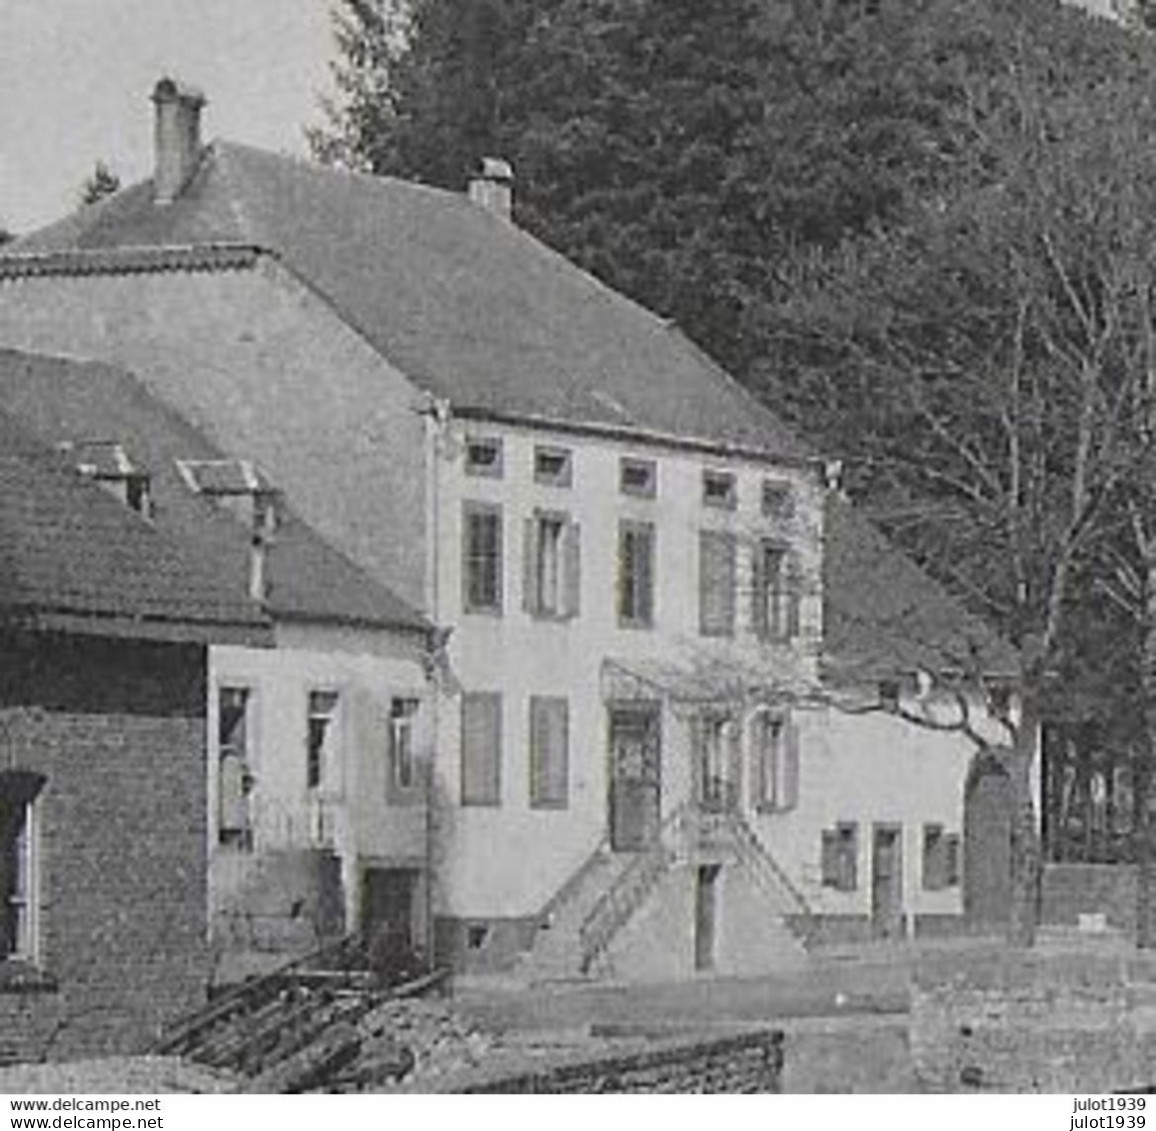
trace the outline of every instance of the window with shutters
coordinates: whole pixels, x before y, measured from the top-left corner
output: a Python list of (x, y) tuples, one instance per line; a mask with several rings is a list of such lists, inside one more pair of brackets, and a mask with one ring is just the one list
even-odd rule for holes
[(925, 890), (941, 890), (958, 885), (960, 881), (960, 838), (958, 834), (948, 834), (943, 825), (928, 823), (923, 825), (922, 868), (922, 885)]
[(22, 771), (0, 773), (0, 959), (34, 959), (36, 955), (37, 883), (37, 798), (44, 783), (42, 776)]
[(244, 687), (222, 687), (218, 689), (217, 731), (218, 735), (218, 780), (217, 784), (218, 841), (221, 845), (251, 852), (253, 845), (251, 797), (255, 781), (251, 763), (250, 689)]
[(735, 613), (736, 541), (734, 533), (723, 531), (700, 531), (699, 576), (700, 629), (702, 635), (729, 636), (734, 635)]
[(799, 755), (796, 729), (786, 715), (765, 710), (751, 720), (751, 754), (755, 777), (754, 797), (757, 809), (764, 812), (779, 812), (793, 809), (798, 803), (799, 773)]
[(464, 693), (462, 700), (461, 735), (461, 802), (463, 806), (499, 806), (501, 801), (501, 695), (497, 693), (474, 693)]
[(530, 700), (530, 797), (532, 808), (566, 808), (568, 804), (568, 747), (569, 711), (567, 698), (533, 696)]
[(624, 520), (620, 523), (618, 575), (618, 616), (620, 627), (649, 628), (654, 624), (654, 586), (655, 530), (652, 524)]
[(415, 726), (419, 703), (416, 698), (393, 697), (390, 704), (389, 745), (389, 765), (390, 781), (395, 790), (407, 790), (415, 788), (418, 784), (417, 776)]
[(858, 837), (858, 825), (852, 822), (844, 822), (822, 832), (821, 851), (822, 855), (821, 870), (823, 885), (842, 891), (853, 891), (857, 889)]
[(579, 527), (565, 514), (553, 512), (537, 512), (525, 522), (523, 596), (525, 610), (538, 618), (557, 618), (578, 616), (580, 599), (580, 552)]
[(467, 501), (463, 509), (463, 606), (466, 612), (500, 613), (502, 609), (502, 514), (499, 506)]
[(306, 767), (306, 784), (309, 789), (330, 792), (340, 787), (340, 745), (339, 694), (335, 691), (314, 690), (308, 694)]
[(799, 635), (801, 577), (796, 556), (783, 543), (772, 540), (760, 540), (754, 548), (752, 567), (752, 625), (754, 633), (761, 639), (771, 641), (787, 641)]

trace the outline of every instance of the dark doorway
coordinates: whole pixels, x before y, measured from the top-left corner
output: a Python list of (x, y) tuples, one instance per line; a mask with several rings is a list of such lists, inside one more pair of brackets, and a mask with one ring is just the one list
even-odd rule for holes
[(362, 930), (371, 954), (377, 964), (387, 966), (407, 964), (411, 959), (417, 942), (414, 930), (415, 894), (417, 889), (418, 873), (416, 869), (398, 868), (367, 868), (363, 874), (361, 914)]
[(716, 927), (718, 904), (718, 882), (721, 869), (719, 864), (701, 866), (697, 869), (695, 917), (695, 970), (700, 971), (711, 971), (715, 966)]
[(620, 852), (641, 851), (655, 842), (660, 826), (661, 783), (660, 707), (650, 702), (611, 707), (609, 718), (610, 791), (609, 795), (611, 848)]
[(872, 878), (871, 899), (872, 932), (875, 938), (889, 939), (903, 937), (903, 892), (902, 831), (899, 825), (875, 825), (873, 832), (871, 874)]
[(963, 908), (969, 922), (980, 925), (1001, 926), (1007, 923), (1011, 905), (1011, 845), (1012, 791), (1009, 777), (995, 759), (980, 757), (972, 764), (965, 790), (964, 831)]

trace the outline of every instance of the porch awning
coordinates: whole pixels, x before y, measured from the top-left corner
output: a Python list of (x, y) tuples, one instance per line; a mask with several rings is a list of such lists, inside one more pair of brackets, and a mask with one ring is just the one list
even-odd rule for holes
[(749, 707), (761, 704), (769, 706), (803, 705), (820, 702), (821, 688), (792, 673), (775, 673), (751, 664), (733, 660), (719, 661), (707, 660), (699, 664), (677, 664), (660, 660), (607, 658), (603, 660), (601, 671), (601, 691), (604, 701), (661, 698), (675, 705), (690, 707), (720, 705)]

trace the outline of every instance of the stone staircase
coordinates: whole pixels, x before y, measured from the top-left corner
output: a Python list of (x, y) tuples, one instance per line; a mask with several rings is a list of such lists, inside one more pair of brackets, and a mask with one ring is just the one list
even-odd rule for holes
[(802, 960), (811, 941), (814, 917), (805, 899), (739, 813), (703, 814), (688, 802), (667, 816), (652, 846), (639, 853), (613, 853), (605, 838), (538, 915), (539, 927), (532, 946), (518, 958), (513, 975), (527, 983), (597, 977), (611, 973), (610, 951), (615, 941), (676, 866), (697, 860), (704, 849), (714, 858), (739, 866), (751, 881), (766, 909), (766, 924), (758, 936), (780, 954), (793, 953)]

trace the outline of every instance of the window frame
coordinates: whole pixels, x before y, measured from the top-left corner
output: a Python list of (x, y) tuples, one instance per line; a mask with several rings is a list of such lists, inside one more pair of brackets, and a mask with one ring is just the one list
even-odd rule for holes
[[(219, 847), (244, 852), (252, 852), (254, 847), (254, 824), (251, 800), (256, 780), (253, 771), (253, 727), (255, 696), (251, 685), (230, 681), (216, 684), (216, 805), (217, 843)], [(240, 800), (244, 801), (245, 814), (243, 823), (238, 827), (226, 826), (225, 815), (224, 767), (226, 758), (231, 753), (237, 758), (240, 777)], [(243, 697), (241, 709), (242, 739), (238, 750), (236, 742), (226, 742), (222, 728), (224, 721), (224, 700), (227, 695), (239, 695)]]
[(40, 871), (41, 867), (40, 804), (46, 780), (42, 775), (24, 770), (0, 771), (0, 780), (9, 779), (6, 784), (12, 788), (7, 805), (9, 811), (19, 813), (18, 821), (11, 824), (11, 839), (0, 845), (0, 850), (12, 865), (6, 885), (0, 892), (0, 908), (5, 926), (0, 936), (4, 949), (0, 951), (0, 966), (11, 963), (35, 966), (39, 960), (42, 899)]
[[(501, 504), (466, 499), (462, 506), (461, 570), (462, 574), (462, 607), (464, 613), (497, 616), (502, 616), (504, 604), (504, 519)], [(492, 573), (493, 600), (474, 601), (474, 567), (487, 560)], [(474, 521), (493, 521), (494, 527), (492, 556), (473, 550)]]
[[(760, 813), (787, 813), (799, 805), (799, 756), (797, 728), (786, 709), (766, 709), (755, 714), (750, 721), (750, 745), (752, 761), (755, 772), (755, 785), (752, 791), (755, 800), (754, 809)], [(767, 743), (764, 737), (773, 724), (777, 737), (773, 743)]]
[(843, 892), (853, 892), (858, 890), (859, 840), (859, 822), (841, 821), (831, 827), (823, 829), (821, 835), (822, 850), (821, 871), (821, 883), (823, 887)]
[[(408, 794), (420, 788), (417, 748), (417, 719), (421, 709), (421, 699), (415, 695), (391, 695), (390, 700), (388, 743), (388, 772), (389, 794), (397, 793)], [(404, 780), (400, 770), (407, 763), (409, 768), (408, 780)], [(400, 742), (403, 735), (406, 739), (405, 743)], [(403, 758), (403, 745), (407, 748)]]
[(763, 516), (782, 521), (788, 521), (794, 518), (796, 513), (795, 486), (789, 478), (764, 477), (760, 487), (760, 511)]
[[(620, 628), (649, 630), (656, 624), (657, 589), (656, 567), (657, 555), (657, 534), (655, 523), (631, 519), (620, 519), (617, 551), (616, 606), (617, 623)], [(637, 581), (638, 563), (637, 550), (631, 550), (631, 571), (626, 570), (626, 555), (627, 545), (640, 537), (646, 547), (646, 586)], [(625, 610), (628, 593), (632, 609), (628, 614)], [(639, 613), (640, 604), (646, 607)]]
[[(534, 481), (541, 485), (560, 488), (568, 488), (572, 486), (573, 472), (573, 449), (552, 445), (535, 445), (533, 453), (533, 461)], [(558, 459), (562, 461), (561, 466), (557, 471), (551, 472), (543, 469), (541, 463), (542, 459)]]
[[(329, 686), (316, 686), (308, 689), (306, 699), (306, 790), (312, 794), (331, 796), (341, 792), (341, 759), (343, 746), (342, 725), (343, 698), (340, 688)], [(322, 736), (322, 742), (315, 752), (313, 748), (313, 721), (323, 718), (328, 724)], [(322, 696), (332, 700), (330, 707), (324, 712), (317, 710), (314, 705)], [(337, 780), (328, 782), (326, 772), (327, 768)]]
[[(621, 456), (619, 460), (619, 473), (618, 478), (620, 494), (636, 498), (652, 499), (656, 498), (658, 489), (658, 466), (656, 460), (642, 457)], [(629, 482), (629, 477), (636, 472), (645, 473), (646, 481), (640, 485)]]
[[(763, 537), (756, 540), (752, 557), (752, 591), (751, 626), (753, 634), (764, 643), (788, 643), (799, 637), (801, 620), (801, 572), (797, 554), (788, 542), (775, 537)], [(773, 574), (767, 568), (768, 559), (773, 555), (778, 559), (779, 567)], [(778, 584), (772, 594), (771, 577), (778, 579)]]
[[(504, 446), (502, 437), (493, 435), (475, 435), (467, 434), (464, 441), (464, 455), (463, 462), (465, 474), (470, 477), (499, 479), (504, 477)], [(475, 462), (474, 457), (475, 451), (490, 450), (495, 454), (492, 463)]]
[[(738, 482), (736, 472), (718, 469), (704, 469), (702, 473), (702, 503), (704, 507), (734, 511), (738, 504)], [(712, 494), (712, 487), (723, 485), (722, 497)]]

